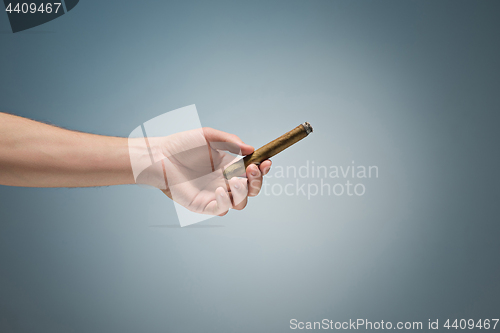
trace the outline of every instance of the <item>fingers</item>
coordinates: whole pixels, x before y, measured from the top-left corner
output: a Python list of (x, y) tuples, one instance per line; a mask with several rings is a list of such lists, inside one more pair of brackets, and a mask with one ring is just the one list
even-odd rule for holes
[(232, 198), (233, 202), (233, 209), (242, 210), (247, 204), (247, 193), (248, 195), (247, 180), (240, 178), (234, 177), (228, 181), (231, 191)]
[(252, 197), (257, 195), (259, 193), (262, 186), (262, 173), (257, 165), (253, 164), (252, 164), (247, 167), (246, 172), (247, 177), (248, 181), (248, 196)]
[(238, 136), (211, 128), (205, 127), (203, 131), (205, 137), (208, 142), (225, 142), (234, 144), (238, 146), (240, 151), (231, 151), (237, 154), (246, 155), (250, 154), (254, 151), (253, 147), (249, 145), (244, 143)]
[(259, 168), (263, 175), (267, 175), (270, 170), (272, 164), (271, 160), (264, 160), (259, 166)]
[(267, 174), (271, 168), (272, 162), (269, 160), (265, 160), (258, 166), (254, 164), (249, 165), (246, 170), (247, 177), (248, 181), (248, 196), (252, 197), (258, 195), (262, 186), (263, 179), (263, 175)]
[(225, 216), (230, 208), (241, 210), (246, 207), (249, 196), (257, 196), (262, 186), (263, 176), (269, 172), (272, 164), (271, 160), (265, 160), (258, 166), (254, 164), (249, 165), (246, 170), (247, 179), (235, 177), (231, 178), (228, 182), (228, 186), (227, 190), (221, 187), (218, 187), (215, 192), (215, 201), (213, 201), (206, 207), (205, 212), (214, 215)]

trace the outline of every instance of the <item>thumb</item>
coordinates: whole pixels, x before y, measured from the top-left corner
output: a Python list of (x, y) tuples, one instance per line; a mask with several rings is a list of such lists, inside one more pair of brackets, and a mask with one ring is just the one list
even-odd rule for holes
[(236, 154), (246, 155), (250, 154), (254, 151), (253, 147), (249, 145), (244, 143), (238, 136), (211, 128), (203, 128), (203, 132), (206, 139), (209, 143), (227, 143), (225, 144), (219, 144), (217, 148), (215, 145), (214, 148), (226, 150)]

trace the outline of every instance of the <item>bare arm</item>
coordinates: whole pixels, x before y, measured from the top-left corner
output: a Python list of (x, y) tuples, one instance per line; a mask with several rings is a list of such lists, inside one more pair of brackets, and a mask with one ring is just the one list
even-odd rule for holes
[(131, 169), (129, 156), (127, 139), (123, 138), (109, 137), (71, 131), (31, 120), (3, 113), (0, 113), (0, 185), (31, 187), (83, 187), (128, 184), (135, 183)]

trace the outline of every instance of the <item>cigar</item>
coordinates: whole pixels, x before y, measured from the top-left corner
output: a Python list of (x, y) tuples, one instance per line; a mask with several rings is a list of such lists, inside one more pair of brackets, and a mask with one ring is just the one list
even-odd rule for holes
[(301, 124), (292, 130), (286, 133), (253, 152), (253, 153), (246, 156), (242, 159), (228, 166), (223, 173), (225, 178), (228, 180), (234, 177), (239, 177), (245, 175), (248, 165), (253, 164), (258, 165), (265, 160), (279, 153), (304, 138), (314, 130), (308, 121), (302, 124)]

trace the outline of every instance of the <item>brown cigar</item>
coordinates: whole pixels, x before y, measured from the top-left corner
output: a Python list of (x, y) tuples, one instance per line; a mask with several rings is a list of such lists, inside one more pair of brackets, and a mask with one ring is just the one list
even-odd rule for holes
[(297, 127), (253, 152), (252, 154), (246, 156), (242, 159), (228, 166), (223, 173), (225, 178), (228, 180), (234, 177), (244, 176), (246, 168), (251, 164), (259, 164), (265, 160), (279, 153), (285, 149), (296, 143), (304, 138), (313, 131), (312, 127), (307, 121)]

